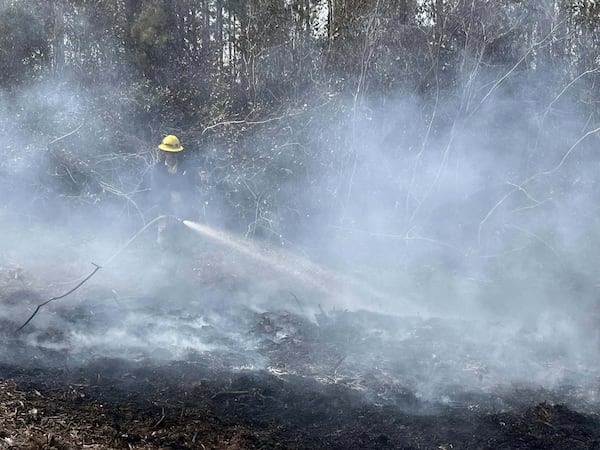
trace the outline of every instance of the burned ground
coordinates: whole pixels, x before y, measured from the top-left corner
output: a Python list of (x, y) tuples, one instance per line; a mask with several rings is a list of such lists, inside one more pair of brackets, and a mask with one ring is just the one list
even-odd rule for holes
[(188, 285), (169, 289), (172, 278), (150, 292), (141, 288), (125, 296), (117, 278), (97, 278), (66, 298), (48, 305), (20, 332), (15, 332), (36, 306), (58, 291), (15, 265), (2, 268), (2, 359), (0, 365), (0, 447), (5, 448), (334, 448), (345, 449), (374, 448), (439, 449), (462, 448), (528, 448), (587, 449), (600, 447), (600, 419), (598, 415), (598, 377), (594, 361), (595, 339), (590, 336), (590, 346), (575, 356), (555, 341), (540, 339), (540, 329), (508, 327), (501, 323), (418, 316), (396, 316), (362, 310), (338, 310), (323, 302), (310, 302), (302, 292), (283, 289), (269, 293), (269, 301), (262, 306), (247, 300), (256, 296), (242, 281), (247, 274), (221, 271), (213, 258), (211, 270), (178, 271)]
[[(597, 448), (600, 424), (596, 417), (580, 414), (560, 404), (540, 403), (526, 408), (494, 413), (478, 411), (476, 404), (445, 408), (426, 414), (407, 413), (395, 406), (374, 405), (340, 386), (326, 386), (293, 377), (284, 380), (265, 373), (239, 374), (214, 370), (193, 362), (158, 365), (134, 365), (114, 360), (104, 360), (78, 370), (24, 370), (4, 365), (1, 372), (15, 381), (2, 382), (3, 445), (8, 448), (496, 448)], [(522, 392), (518, 401), (536, 400), (537, 394)]]

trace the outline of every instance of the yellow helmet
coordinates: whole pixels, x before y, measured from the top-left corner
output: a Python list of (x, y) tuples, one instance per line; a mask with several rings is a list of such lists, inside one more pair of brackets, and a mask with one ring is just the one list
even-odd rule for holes
[(179, 152), (183, 150), (183, 146), (180, 143), (179, 139), (174, 135), (168, 135), (163, 138), (162, 143), (157, 147), (163, 151), (172, 152)]

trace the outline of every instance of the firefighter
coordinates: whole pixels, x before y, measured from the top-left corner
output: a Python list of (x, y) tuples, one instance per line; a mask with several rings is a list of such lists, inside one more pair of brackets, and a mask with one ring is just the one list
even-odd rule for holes
[(174, 243), (177, 237), (178, 222), (176, 218), (187, 219), (193, 217), (193, 203), (191, 199), (191, 194), (194, 187), (191, 181), (191, 174), (186, 166), (186, 162), (181, 153), (184, 149), (176, 135), (166, 135), (158, 146), (160, 150), (159, 157), (151, 172), (151, 190), (154, 204), (160, 214), (167, 216), (161, 219), (158, 223), (157, 243), (162, 247)]

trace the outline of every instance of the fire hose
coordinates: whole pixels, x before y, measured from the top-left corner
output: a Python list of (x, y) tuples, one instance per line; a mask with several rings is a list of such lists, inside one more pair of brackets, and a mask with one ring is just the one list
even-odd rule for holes
[(53, 301), (61, 299), (69, 295), (78, 289), (96, 274), (102, 267), (106, 267), (126, 249), (130, 245), (151, 226), (158, 221), (169, 218), (173, 218), (179, 222), (183, 222), (183, 220), (172, 215), (160, 215), (146, 224), (139, 230), (122, 246), (101, 265), (96, 264), (92, 262), (92, 264), (95, 268), (92, 272), (80, 281), (77, 285), (67, 292), (59, 296), (54, 297), (38, 305), (34, 311), (30, 316), (20, 327), (16, 329), (15, 333), (19, 332), (28, 325), (37, 314), (42, 307)]

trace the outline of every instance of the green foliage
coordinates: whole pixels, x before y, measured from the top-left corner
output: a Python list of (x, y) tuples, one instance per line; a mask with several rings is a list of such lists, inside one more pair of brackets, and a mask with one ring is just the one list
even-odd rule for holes
[(167, 15), (162, 1), (149, 1), (144, 4), (141, 10), (137, 15), (131, 27), (131, 36), (133, 40), (136, 62), (141, 68), (147, 68), (155, 64), (161, 66), (165, 64), (168, 59), (168, 55), (165, 57), (164, 51), (172, 40), (173, 33), (168, 24)]

